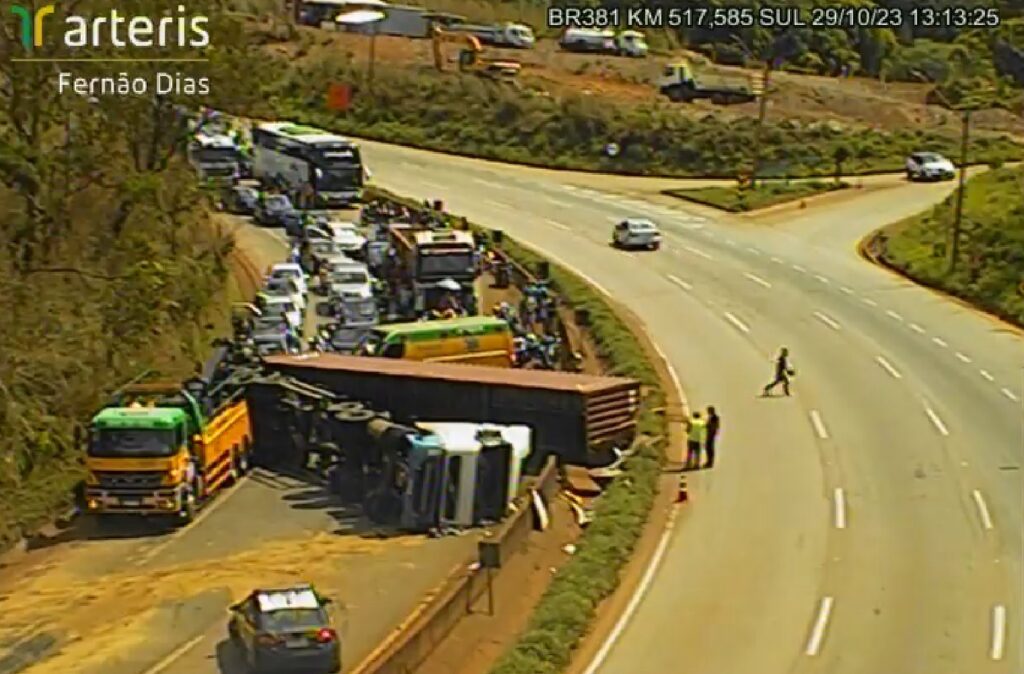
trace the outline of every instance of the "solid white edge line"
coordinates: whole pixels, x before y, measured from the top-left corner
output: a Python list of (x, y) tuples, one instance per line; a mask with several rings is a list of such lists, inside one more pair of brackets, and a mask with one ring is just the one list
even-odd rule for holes
[(982, 377), (991, 382), (994, 381), (994, 377), (986, 370), (982, 369), (978, 371), (980, 372), (979, 373)]
[(841, 530), (846, 528), (846, 506), (844, 490), (841, 488), (835, 488), (834, 491), (835, 513), (835, 527)]
[(992, 626), (993, 632), (990, 653), (991, 660), (1002, 660), (1005, 645), (1006, 623), (1006, 608), (1002, 605), (997, 605), (993, 608), (992, 621)]
[(751, 281), (766, 288), (770, 288), (772, 287), (771, 283), (749, 272), (745, 272), (744, 276)]
[(987, 530), (992, 530), (994, 527), (992, 519), (989, 510), (980, 490), (974, 489), (972, 492), (972, 497), (977, 507), (982, 525)]
[(821, 415), (818, 410), (810, 410), (809, 415), (813, 426), (817, 435), (820, 439), (825, 440), (829, 437)]
[(938, 415), (931, 407), (926, 406), (925, 411), (930, 420), (942, 436), (949, 436), (949, 431)]
[(819, 651), (823, 641), (831, 612), (833, 604), (833, 597), (827, 596), (821, 600), (817, 617), (809, 638), (805, 652), (809, 656), (815, 656)]
[(148, 550), (144, 551), (134, 562), (134, 566), (142, 566), (170, 545), (194, 529), (230, 499), (247, 481), (244, 477), (233, 485), (216, 494), (213, 502), (203, 508), (189, 525), (178, 529)]
[(745, 324), (738, 318), (730, 312), (726, 311), (724, 314), (725, 318), (743, 333), (749, 333), (750, 331), (749, 327)]
[(876, 362), (892, 376), (897, 379), (901, 379), (902, 377), (901, 373), (891, 364), (883, 357), (879, 355), (880, 356), (876, 356)]
[(933, 337), (931, 341), (941, 348), (947, 348), (949, 344), (942, 339), (938, 337)]
[(613, 648), (638, 609), (642, 600), (651, 586), (655, 575), (660, 567), (673, 531), (676, 509), (669, 514), (669, 522), (664, 531), (653, 556), (636, 591), (600, 648), (584, 672), (584, 674), (595, 674), (602, 666)]
[(205, 635), (198, 635), (181, 645), (163, 658), (150, 668), (146, 670), (143, 674), (159, 674), (165, 670), (198, 644), (203, 639)]
[(836, 321), (827, 315), (818, 311), (814, 311), (813, 315), (826, 325), (835, 330), (840, 330), (840, 325)]
[(667, 277), (669, 281), (686, 290), (692, 290), (692, 285), (674, 275), (669, 274)]
[(971, 358), (961, 352), (956, 352), (955, 356), (963, 363), (970, 363), (972, 362)]
[(1009, 399), (1015, 402), (1019, 400), (1018, 396), (1009, 389), (1004, 386), (1001, 390), (1002, 394)]

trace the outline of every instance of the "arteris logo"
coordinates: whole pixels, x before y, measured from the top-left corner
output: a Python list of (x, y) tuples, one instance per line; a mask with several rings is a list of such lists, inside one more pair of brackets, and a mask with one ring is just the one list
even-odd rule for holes
[[(88, 17), (73, 15), (65, 15), (61, 44), (70, 48), (113, 46), (118, 48), (131, 47), (185, 47), (200, 48), (210, 45), (209, 35), (205, 27), (209, 19), (205, 16), (189, 16), (185, 5), (178, 5), (175, 14), (168, 13), (156, 19), (145, 16), (134, 16), (122, 15), (115, 8), (106, 16)], [(10, 6), (11, 12), (20, 19), (20, 38), (25, 50), (30, 50), (44, 45), (44, 19), (56, 13), (56, 6), (50, 3), (35, 10), (19, 5)]]

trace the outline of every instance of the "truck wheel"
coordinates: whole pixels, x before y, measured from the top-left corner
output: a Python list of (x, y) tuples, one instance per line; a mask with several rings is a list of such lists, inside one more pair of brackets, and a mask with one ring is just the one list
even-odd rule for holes
[(181, 512), (182, 523), (186, 525), (193, 522), (197, 514), (203, 490), (203, 482), (202, 477), (197, 475), (193, 481), (190, 492), (187, 496)]

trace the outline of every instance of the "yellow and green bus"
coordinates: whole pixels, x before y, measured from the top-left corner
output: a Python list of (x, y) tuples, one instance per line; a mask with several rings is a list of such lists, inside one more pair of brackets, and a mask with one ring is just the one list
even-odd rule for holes
[(432, 362), (462, 363), (512, 368), (514, 357), (513, 335), (507, 322), (499, 318), (488, 316), (474, 316), (453, 319), (379, 325), (372, 329), (360, 348), (359, 353), (363, 355)]

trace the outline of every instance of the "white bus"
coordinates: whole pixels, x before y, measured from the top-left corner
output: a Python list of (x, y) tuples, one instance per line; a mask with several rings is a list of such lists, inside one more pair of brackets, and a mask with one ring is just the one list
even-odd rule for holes
[(254, 157), (253, 174), (262, 184), (282, 187), (300, 201), (304, 195), (312, 196), (316, 206), (344, 206), (360, 199), (368, 173), (364, 169), (358, 145), (346, 138), (315, 128), (287, 122), (261, 123), (251, 131)]

